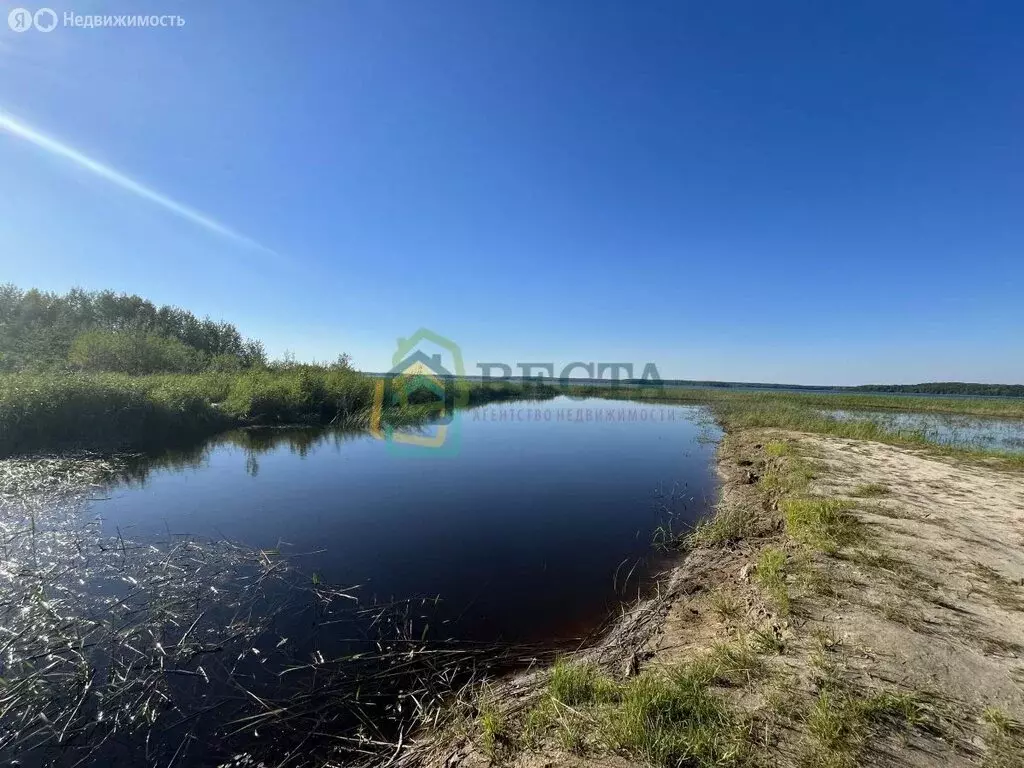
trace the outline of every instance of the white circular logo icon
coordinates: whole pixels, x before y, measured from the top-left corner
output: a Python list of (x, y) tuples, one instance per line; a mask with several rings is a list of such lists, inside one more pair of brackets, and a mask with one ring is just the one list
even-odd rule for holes
[(42, 32), (49, 32), (54, 30), (57, 25), (57, 16), (56, 12), (49, 8), (40, 8), (34, 15), (33, 19), (36, 29)]
[(23, 8), (14, 8), (9, 13), (8, 18), (8, 22), (11, 29), (16, 32), (25, 32), (33, 26), (33, 16), (31, 12)]

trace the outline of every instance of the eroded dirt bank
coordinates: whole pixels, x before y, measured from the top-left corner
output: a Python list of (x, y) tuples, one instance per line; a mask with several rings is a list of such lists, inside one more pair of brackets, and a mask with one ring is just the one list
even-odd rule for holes
[(1024, 474), (997, 462), (971, 462), (882, 444), (771, 430), (746, 430), (728, 434), (718, 454), (723, 493), (716, 518), (690, 540), (682, 563), (666, 577), (660, 595), (628, 612), (600, 646), (586, 650), (554, 672), (540, 669), (483, 691), (402, 759), (415, 764), (546, 766), (722, 765), (834, 766), (875, 765), (1016, 767), (1024, 764)]

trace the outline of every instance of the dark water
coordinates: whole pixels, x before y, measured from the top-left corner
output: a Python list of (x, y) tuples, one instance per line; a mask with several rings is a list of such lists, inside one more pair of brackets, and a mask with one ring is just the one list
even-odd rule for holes
[(712, 458), (720, 433), (701, 408), (559, 398), (547, 402), (495, 404), (460, 414), (458, 450), (394, 451), (394, 446), (365, 434), (310, 430), (283, 430), (225, 434), (191, 456), (169, 455), (139, 467), (140, 481), (119, 485), (91, 505), (107, 531), (137, 540), (184, 533), (304, 554), (298, 562), (328, 583), (362, 585), (355, 593), (365, 600), (438, 595), (437, 621), (451, 637), (476, 640), (532, 641), (576, 638), (592, 630), (625, 595), (635, 596), (645, 576), (659, 566), (650, 542), (671, 511), (676, 529), (704, 515), (715, 493)]
[(961, 447), (1004, 451), (1008, 453), (1024, 453), (1024, 420), (983, 417), (956, 414), (836, 410), (825, 413), (841, 420), (866, 420), (874, 422), (891, 431), (907, 431), (920, 432), (933, 442)]

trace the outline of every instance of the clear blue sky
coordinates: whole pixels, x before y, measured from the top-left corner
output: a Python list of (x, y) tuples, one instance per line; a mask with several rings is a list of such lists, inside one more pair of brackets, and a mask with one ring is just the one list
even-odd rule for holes
[(229, 320), (279, 353), (327, 360), (345, 349), (364, 370), (387, 369), (397, 339), (424, 325), (461, 343), (471, 370), (476, 361), (654, 361), (665, 377), (822, 383), (941, 380), (1024, 382), (1024, 6), (1015, 2), (712, 2), (597, 0), (310, 0), (288, 4), (230, 0), (49, 3), (59, 13), (176, 13), (187, 20), (181, 29), (73, 29), (15, 34), (4, 23), (12, 0), (5, 0), (0, 36), (0, 213), (0, 281), (55, 290), (111, 287)]

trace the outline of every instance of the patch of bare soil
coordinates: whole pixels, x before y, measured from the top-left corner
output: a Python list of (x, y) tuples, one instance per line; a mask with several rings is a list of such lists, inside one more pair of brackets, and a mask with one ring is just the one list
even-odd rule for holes
[[(860, 765), (1024, 767), (1024, 474), (994, 462), (970, 461), (881, 444), (763, 429), (729, 433), (718, 454), (723, 491), (718, 513), (726, 533), (697, 542), (665, 580), (659, 595), (628, 612), (600, 645), (580, 652), (580, 660), (596, 663), (616, 680), (687, 662), (724, 643), (754, 648), (767, 671), (716, 689), (747, 729), (748, 745), (732, 764), (838, 768)], [(482, 741), (478, 708), (471, 704), (444, 729), (423, 735), (399, 762), (441, 766), (587, 766), (615, 768), (646, 764), (642, 758), (601, 748), (600, 739), (582, 741), (572, 749), (552, 738), (525, 746), (520, 736), (523, 715), (546, 695), (547, 671), (537, 670), (491, 688), (486, 696), (501, 709), (501, 728)], [(800, 539), (787, 512), (787, 498), (826, 499), (850, 519), (839, 546), (821, 547)], [(770, 573), (769, 554), (785, 564)]]

